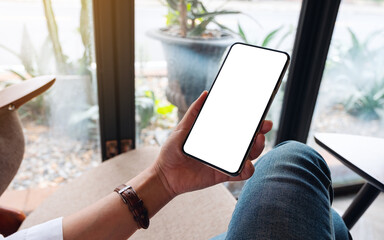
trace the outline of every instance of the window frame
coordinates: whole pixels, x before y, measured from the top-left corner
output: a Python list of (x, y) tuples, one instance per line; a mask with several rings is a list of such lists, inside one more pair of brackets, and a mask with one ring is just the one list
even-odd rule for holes
[(134, 1), (128, 0), (93, 0), (94, 25), (95, 39), (95, 46), (97, 69), (98, 97), (100, 120), (100, 137), (103, 161), (121, 153), (135, 148), (135, 84), (134, 61), (135, 61), (134, 46), (135, 35), (134, 28)]
[[(135, 76), (134, 69), (135, 53), (134, 34), (135, 16), (134, 1), (118, 0), (93, 0), (97, 70), (100, 123), (100, 135), (103, 161), (115, 155), (135, 148)], [(276, 140), (276, 144), (286, 140), (295, 140), (306, 143), (319, 90), (331, 40), (341, 0), (303, 0), (299, 19), (286, 87)]]

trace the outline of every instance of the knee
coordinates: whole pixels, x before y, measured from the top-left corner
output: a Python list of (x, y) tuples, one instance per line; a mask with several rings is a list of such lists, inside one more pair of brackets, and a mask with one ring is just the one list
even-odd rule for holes
[(290, 169), (298, 171), (307, 170), (305, 171), (316, 175), (320, 174), (326, 176), (326, 178), (330, 179), (330, 171), (325, 161), (319, 153), (312, 148), (305, 144), (295, 141), (286, 141), (279, 144), (265, 156), (268, 159), (264, 160), (260, 159), (260, 160), (269, 162), (268, 164), (274, 168), (280, 168), (285, 170)]
[(296, 141), (290, 140), (291, 141), (286, 141), (282, 143), (281, 143), (275, 147), (277, 154), (281, 154), (286, 157), (285, 158), (286, 160), (289, 159), (293, 161), (298, 161), (304, 164), (308, 162), (317, 166), (321, 168), (329, 175), (329, 169), (326, 162), (325, 161), (321, 155), (315, 150), (311, 147), (305, 144)]

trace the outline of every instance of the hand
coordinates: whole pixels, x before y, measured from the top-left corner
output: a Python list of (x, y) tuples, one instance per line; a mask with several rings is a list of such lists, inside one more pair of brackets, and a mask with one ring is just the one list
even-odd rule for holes
[(207, 91), (204, 91), (201, 95), (191, 106), (183, 118), (168, 139), (162, 148), (160, 154), (153, 167), (154, 167), (165, 188), (172, 198), (182, 193), (204, 188), (226, 181), (236, 181), (245, 180), (251, 177), (254, 171), (254, 167), (250, 160), (257, 158), (261, 153), (264, 147), (265, 137), (264, 135), (272, 129), (272, 121), (264, 121), (260, 131), (255, 138), (249, 156), (241, 173), (235, 177), (231, 177), (213, 169), (194, 159), (185, 155), (182, 151), (182, 145), (186, 138), (201, 108), (203, 103), (207, 96)]

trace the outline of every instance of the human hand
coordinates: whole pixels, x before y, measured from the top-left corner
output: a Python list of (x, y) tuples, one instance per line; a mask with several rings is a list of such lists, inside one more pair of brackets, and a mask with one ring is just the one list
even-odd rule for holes
[(192, 104), (183, 118), (163, 146), (158, 158), (153, 166), (161, 181), (172, 198), (182, 193), (204, 188), (226, 181), (236, 181), (245, 180), (251, 177), (254, 171), (254, 167), (250, 160), (256, 159), (261, 153), (264, 147), (265, 137), (264, 135), (272, 129), (272, 122), (267, 120), (263, 122), (260, 132), (255, 137), (250, 153), (242, 171), (237, 177), (231, 177), (220, 172), (184, 154), (182, 150), (182, 146), (207, 96), (207, 91), (204, 91), (198, 99)]

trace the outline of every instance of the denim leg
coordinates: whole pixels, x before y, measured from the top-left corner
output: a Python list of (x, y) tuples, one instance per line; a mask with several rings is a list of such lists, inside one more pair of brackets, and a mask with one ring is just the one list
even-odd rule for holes
[[(226, 239), (336, 239), (348, 239), (348, 231), (339, 215), (331, 210), (331, 204), (333, 197), (333, 191), (331, 186), (330, 173), (326, 163), (318, 153), (306, 145), (290, 140), (279, 145), (257, 161), (255, 165), (255, 172), (245, 185), (240, 196), (226, 234)], [(221, 235), (216, 239), (223, 239), (225, 235)]]

